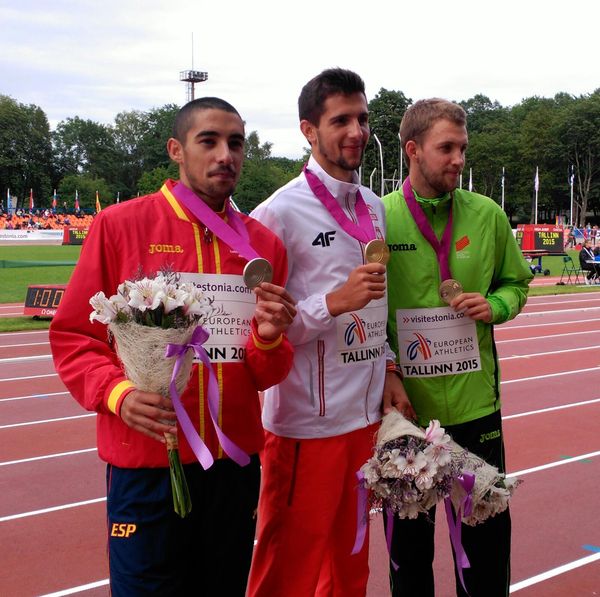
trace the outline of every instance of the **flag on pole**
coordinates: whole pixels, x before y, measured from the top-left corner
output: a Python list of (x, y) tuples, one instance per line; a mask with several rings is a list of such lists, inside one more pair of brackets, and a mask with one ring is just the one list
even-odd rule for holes
[(75, 195), (75, 211), (79, 211), (80, 209), (78, 194), (78, 192), (76, 188)]
[(96, 192), (96, 213), (99, 213), (101, 210), (102, 209), (99, 198), (99, 194), (97, 190)]
[(30, 212), (33, 211), (34, 207), (33, 192), (31, 188), (30, 190), (29, 209)]
[(56, 189), (54, 189), (53, 196), (52, 205), (52, 209), (55, 210), (56, 210), (57, 204), (57, 198)]
[(472, 173), (472, 168), (470, 168), (469, 171), (469, 177), (468, 190), (471, 192), (473, 190)]
[(501, 184), (501, 188), (504, 189), (505, 187), (505, 169), (503, 166), (502, 171)]
[(536, 172), (534, 180), (534, 188), (537, 193), (539, 190), (539, 171), (537, 166), (536, 168)]
[(570, 168), (571, 171), (569, 179), (569, 183), (571, 187), (572, 186), (574, 185), (574, 167), (572, 164)]
[(8, 213), (11, 213), (12, 207), (12, 199), (10, 194), (10, 190), (11, 189), (7, 188), (7, 201), (6, 208)]

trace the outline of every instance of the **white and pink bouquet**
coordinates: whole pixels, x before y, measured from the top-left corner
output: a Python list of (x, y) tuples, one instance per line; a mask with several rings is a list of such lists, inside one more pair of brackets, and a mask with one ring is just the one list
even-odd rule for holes
[[(96, 321), (108, 325), (109, 333), (116, 340), (116, 349), (128, 379), (140, 390), (171, 397), (171, 383), (176, 361), (178, 365), (174, 382), (178, 395), (184, 390), (190, 378), (194, 355), (193, 351), (186, 351), (178, 360), (178, 355), (166, 356), (168, 346), (188, 346), (196, 329), (211, 318), (215, 310), (211, 301), (194, 283), (181, 283), (178, 274), (166, 271), (151, 277), (145, 277), (135, 280), (127, 280), (120, 284), (115, 295), (107, 298), (103, 292), (98, 292), (89, 301), (93, 309), (90, 315), (90, 321)], [(183, 517), (191, 511), (191, 501), (179, 455), (177, 436), (165, 433), (168, 454), (175, 511)]]
[(364, 487), (370, 490), (370, 503), (374, 509), (385, 509), (401, 518), (415, 518), (421, 513), (426, 513), (442, 499), (450, 499), (456, 512), (460, 512), (462, 521), (470, 525), (474, 525), (506, 509), (510, 498), (519, 481), (513, 478), (508, 479), (485, 461), (454, 442), (437, 420), (432, 420), (426, 430), (420, 428), (403, 417), (400, 413), (394, 411), (384, 416), (377, 438), (374, 454), (361, 468)]

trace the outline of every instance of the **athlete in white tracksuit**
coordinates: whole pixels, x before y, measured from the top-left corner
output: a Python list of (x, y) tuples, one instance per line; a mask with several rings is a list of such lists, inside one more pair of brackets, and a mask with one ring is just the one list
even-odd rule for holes
[[(357, 501), (355, 472), (372, 455), (373, 437), (382, 415), (382, 397), (386, 372), (386, 360), (393, 361), (394, 357), (386, 343), (387, 298), (371, 301), (362, 309), (333, 317), (327, 308), (326, 295), (346, 282), (352, 270), (365, 263), (363, 244), (344, 231), (312, 191), (303, 172), (255, 209), (251, 214), (281, 238), (288, 251), (288, 290), (297, 300), (297, 314), (287, 336), (294, 347), (294, 364), (287, 378), (264, 393), (263, 424), (267, 431), (258, 521), (258, 539), (251, 572), (249, 596), (274, 595), (286, 585), (286, 595), (311, 595), (320, 567), (332, 559), (330, 566), (348, 585), (340, 594), (359, 595), (368, 575), (367, 547), (357, 556), (350, 556), (356, 532)], [(356, 174), (351, 184), (330, 177), (311, 156), (307, 166), (325, 185), (350, 219), (356, 221), (355, 201), (358, 188), (369, 210), (376, 237), (382, 240), (385, 227), (383, 205), (368, 188), (359, 186)]]

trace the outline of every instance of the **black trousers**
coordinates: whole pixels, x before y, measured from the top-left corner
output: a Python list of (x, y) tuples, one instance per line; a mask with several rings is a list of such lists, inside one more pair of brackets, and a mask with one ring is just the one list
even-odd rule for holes
[[(471, 566), (462, 571), (469, 597), (505, 597), (509, 595), (511, 523), (509, 511), (507, 510), (473, 527), (462, 524), (462, 543)], [(433, 572), (435, 508), (430, 511), (430, 516), (421, 515), (416, 519), (394, 519), (391, 549), (391, 558), (398, 567), (396, 571), (390, 562), (390, 584), (393, 597), (433, 597), (435, 593)], [(505, 471), (500, 411), (491, 415), (463, 424), (444, 428), (456, 442), (498, 468), (501, 472)], [(467, 595), (463, 589), (455, 569), (456, 595), (462, 597)]]
[(188, 595), (211, 597), (244, 597), (252, 555), (260, 479), (260, 466), (258, 456), (254, 455), (247, 466), (241, 467), (229, 459), (218, 460), (205, 472), (198, 463), (184, 466), (192, 503), (192, 512), (182, 519), (174, 513), (168, 468), (150, 469), (123, 469), (109, 465), (107, 469), (109, 558), (111, 593), (113, 597), (140, 597), (144, 596), (179, 597)]

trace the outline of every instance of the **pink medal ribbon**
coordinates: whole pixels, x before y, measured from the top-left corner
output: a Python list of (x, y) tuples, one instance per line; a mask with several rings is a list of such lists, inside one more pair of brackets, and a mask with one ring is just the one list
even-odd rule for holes
[(470, 568), (470, 563), (462, 545), (461, 537), (462, 533), (462, 518), (470, 516), (472, 512), (472, 492), (475, 481), (475, 476), (470, 473), (464, 473), (457, 478), (457, 480), (466, 492), (460, 503), (455, 518), (452, 508), (452, 503), (449, 497), (445, 498), (445, 508), (451, 542), (455, 553), (457, 571), (463, 588), (467, 591), (464, 581), (463, 574), (463, 569)]
[(447, 223), (443, 233), (441, 241), (439, 241), (421, 206), (418, 203), (413, 192), (409, 176), (404, 181), (402, 188), (404, 197), (408, 208), (420, 232), (433, 248), (436, 253), (438, 261), (440, 267), (441, 281), (452, 278), (449, 266), (449, 255), (451, 243), (452, 231), (452, 203), (450, 203), (450, 210)]
[(182, 364), (183, 358), (187, 351), (192, 349), (197, 357), (201, 360), (209, 373), (207, 399), (211, 419), (221, 446), (227, 455), (240, 466), (246, 466), (250, 461), (249, 456), (222, 432), (218, 424), (218, 383), (208, 355), (202, 344), (209, 338), (209, 332), (199, 325), (194, 331), (189, 343), (180, 345), (171, 343), (167, 345), (165, 357), (177, 357), (170, 384), (170, 394), (178, 421), (181, 425), (183, 433), (191, 448), (205, 471), (212, 466), (214, 459), (208, 448), (199, 435), (181, 401), (176, 386), (175, 381)]
[(226, 222), (220, 217), (197, 195), (190, 189), (179, 181), (171, 190), (174, 196), (193, 213), (195, 217), (220, 239), (232, 248), (231, 249), (250, 261), (260, 256), (249, 243), (249, 234), (243, 222), (227, 200), (224, 208), (229, 222)]
[(360, 193), (360, 190), (357, 190), (355, 208), (358, 219), (358, 225), (349, 219), (331, 193), (319, 178), (305, 166), (303, 170), (308, 184), (313, 193), (320, 201), (344, 231), (354, 238), (361, 242), (366, 243), (376, 238), (375, 232), (369, 212), (366, 204)]

